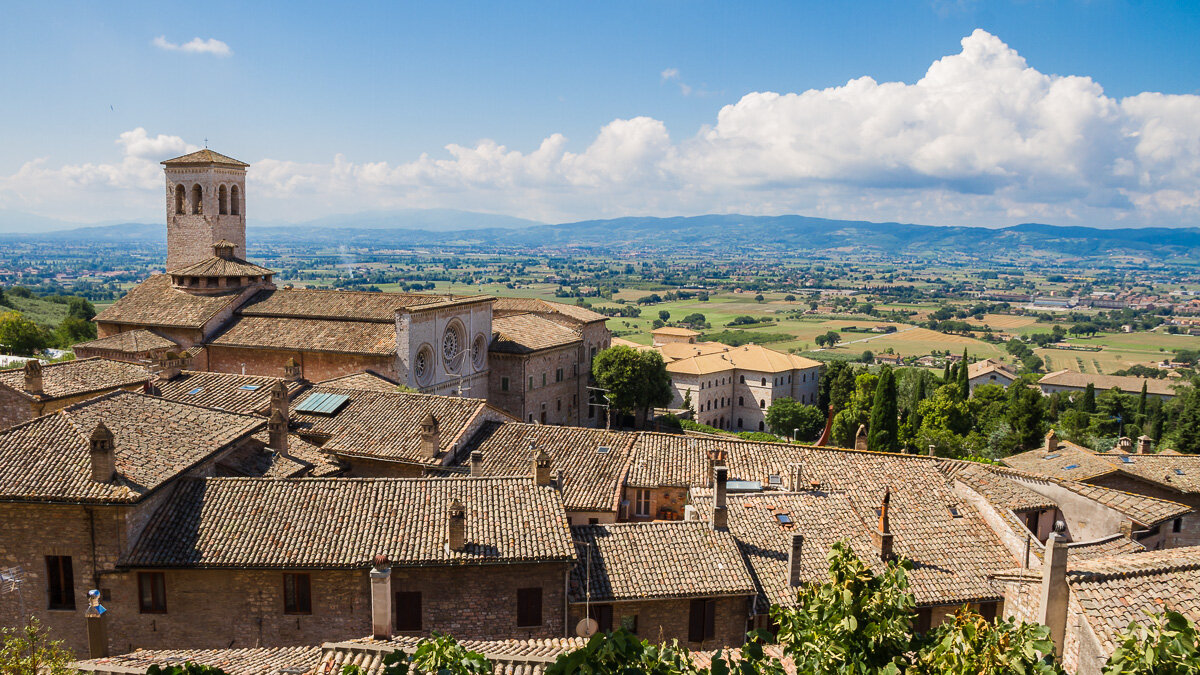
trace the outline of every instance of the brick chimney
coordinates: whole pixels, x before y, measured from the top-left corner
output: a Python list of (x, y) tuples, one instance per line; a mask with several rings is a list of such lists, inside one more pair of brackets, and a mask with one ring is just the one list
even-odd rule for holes
[(277, 412), (281, 413), (286, 421), (289, 416), (287, 386), (281, 381), (277, 381), (271, 387), (269, 393), (269, 408), (270, 414)]
[(373, 637), (377, 639), (389, 639), (392, 635), (393, 620), (392, 613), (391, 566), (386, 555), (375, 555), (373, 562), (373, 566), (370, 572), (372, 632)]
[(438, 420), (429, 412), (420, 425), (420, 444), (422, 456), (428, 459), (432, 459), (436, 457), (440, 448), (440, 426)]
[(103, 422), (99, 422), (94, 428), (90, 436), (90, 457), (92, 480), (99, 482), (109, 482), (116, 476), (114, 449), (114, 437), (111, 431), (105, 426)]
[(1069, 589), (1066, 580), (1068, 547), (1065, 539), (1061, 533), (1064, 528), (1060, 520), (1055, 526), (1055, 531), (1050, 534), (1046, 542), (1043, 556), (1042, 579), (1038, 621), (1050, 629), (1050, 636), (1054, 642), (1056, 654), (1061, 655), (1064, 642), (1068, 608)]
[(288, 456), (288, 445), (289, 439), (288, 435), (289, 427), (287, 418), (278, 410), (274, 410), (271, 415), (268, 421), (269, 447), (283, 456)]
[(1130, 453), (1133, 451), (1133, 442), (1129, 437), (1123, 436), (1118, 439), (1116, 449), (1121, 452)]
[(297, 381), (303, 379), (303, 372), (301, 366), (294, 358), (290, 357), (285, 363), (283, 368), (285, 378), (292, 381)]
[(449, 509), (449, 535), (448, 548), (452, 551), (460, 552), (465, 550), (466, 546), (465, 535), (465, 509), (462, 503), (456, 498), (451, 503)]
[(1153, 451), (1153, 439), (1147, 435), (1143, 435), (1138, 438), (1137, 450), (1137, 454), (1151, 454)]
[(479, 450), (473, 450), (470, 455), (470, 475), (474, 477), (479, 477), (483, 475), (483, 452)]
[(860, 424), (855, 436), (854, 447), (855, 450), (866, 450), (868, 449), (866, 425)]
[(1045, 451), (1048, 453), (1056, 451), (1058, 448), (1058, 437), (1056, 433), (1053, 429), (1050, 429), (1045, 436)]
[(727, 490), (728, 468), (724, 466), (717, 466), (715, 470), (714, 487), (714, 505), (711, 524), (713, 529), (727, 529), (728, 525)]
[(157, 358), (153, 368), (155, 377), (159, 382), (167, 382), (179, 376), (182, 370), (184, 363), (184, 357), (173, 351), (167, 351)]
[(44, 394), (42, 370), (40, 362), (36, 359), (32, 359), (24, 363), (24, 389), (30, 393), (39, 396)]
[(893, 551), (894, 536), (890, 530), (890, 487), (885, 489), (885, 491), (880, 508), (880, 515), (876, 532), (874, 537), (881, 559), (885, 561), (891, 560), (894, 556)]
[(803, 540), (803, 535), (799, 533), (793, 533), (791, 539), (791, 545), (788, 560), (788, 585), (793, 588), (799, 587), (802, 583), (801, 578), (801, 556)]
[[(534, 459), (534, 469), (535, 485), (544, 486), (550, 485), (551, 481), (551, 473), (552, 461), (550, 457), (543, 449), (539, 449), (536, 453)], [(532, 451), (536, 447), (535, 443), (531, 442), (530, 447)]]

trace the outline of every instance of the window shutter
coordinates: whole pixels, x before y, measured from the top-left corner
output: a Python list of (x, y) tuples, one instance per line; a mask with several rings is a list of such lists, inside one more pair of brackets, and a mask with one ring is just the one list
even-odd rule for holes
[(692, 600), (690, 604), (688, 638), (689, 642), (702, 642), (704, 638), (705, 608), (705, 600)]
[(705, 639), (713, 639), (715, 636), (715, 620), (716, 600), (705, 600), (705, 631), (704, 635)]
[(407, 631), (420, 631), (422, 624), (422, 600), (420, 592), (406, 592), (402, 591), (394, 593), (395, 603), (395, 627), (396, 632)]
[(517, 626), (540, 626), (542, 622), (542, 587), (517, 589)]

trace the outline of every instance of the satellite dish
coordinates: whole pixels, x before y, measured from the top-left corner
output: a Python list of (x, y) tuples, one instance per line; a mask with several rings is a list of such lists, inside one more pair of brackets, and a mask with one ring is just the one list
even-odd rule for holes
[(584, 618), (576, 625), (576, 633), (581, 637), (589, 637), (595, 634), (599, 630), (598, 622), (590, 618)]

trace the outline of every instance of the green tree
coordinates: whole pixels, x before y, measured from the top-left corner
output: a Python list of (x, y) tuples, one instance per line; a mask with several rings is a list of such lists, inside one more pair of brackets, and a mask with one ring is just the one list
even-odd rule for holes
[(890, 367), (884, 367), (875, 388), (875, 394), (868, 427), (868, 448), (873, 451), (896, 452), (900, 449), (899, 440), (899, 416), (895, 375)]
[(952, 365), (949, 360), (947, 360), (942, 377), (943, 384), (951, 381), (952, 371), (951, 367)]
[(772, 402), (766, 413), (766, 421), (768, 429), (775, 435), (789, 437), (796, 431), (798, 441), (814, 441), (823, 428), (825, 417), (816, 406), (805, 405), (789, 397), (783, 397)]
[(664, 322), (669, 321), (671, 315), (668, 310), (660, 310), (658, 313), (659, 318)]
[(68, 301), (68, 317), (89, 321), (96, 316), (96, 310), (93, 304), (85, 298), (79, 297), (71, 297)]
[(1191, 620), (1179, 613), (1168, 610), (1154, 616), (1145, 624), (1131, 623), (1117, 647), (1102, 670), (1102, 675), (1200, 675), (1200, 651), (1196, 626)]
[(16, 355), (31, 356), (45, 349), (49, 343), (48, 337), (41, 328), (18, 312), (14, 311), (0, 313), (0, 347), (4, 348)]
[(863, 372), (854, 377), (854, 389), (846, 404), (835, 416), (833, 420), (832, 433), (835, 443), (843, 447), (853, 447), (858, 428), (869, 423), (876, 390), (879, 380), (879, 376), (868, 372)]
[(582, 675), (616, 673), (634, 675), (692, 675), (700, 672), (692, 661), (690, 652), (673, 644), (655, 645), (640, 639), (623, 628), (610, 633), (597, 633), (590, 638), (584, 647), (561, 655), (545, 669), (546, 675)]
[(1096, 412), (1096, 397), (1094, 384), (1089, 382), (1086, 386), (1083, 394), (1080, 400), (1079, 409), (1090, 414)]
[(0, 673), (7, 675), (65, 675), (76, 672), (68, 666), (75, 660), (73, 654), (63, 646), (62, 641), (50, 640), (47, 629), (43, 629), (37, 618), (31, 618), (25, 626), (17, 628), (3, 628), (0, 632)]
[(969, 380), (968, 353), (964, 347), (963, 355), (958, 370), (957, 384), (958, 382), (960, 394), (964, 399), (970, 396)]
[(1180, 452), (1191, 454), (1200, 454), (1200, 391), (1194, 387), (1181, 387), (1176, 390), (1176, 397), (1170, 402), (1169, 426), (1171, 430), (1168, 439), (1171, 447)]
[(55, 342), (61, 347), (67, 348), (77, 343), (94, 339), (97, 337), (96, 325), (90, 321), (70, 316), (62, 321), (55, 333)]
[(1018, 380), (1009, 387), (1009, 399), (1006, 419), (1014, 432), (1020, 440), (1021, 446), (1026, 449), (1036, 448), (1042, 442), (1044, 410), (1044, 398), (1040, 391), (1025, 384)]
[[(490, 675), (493, 671), (493, 665), (484, 655), (468, 650), (460, 645), (453, 637), (433, 632), (430, 638), (421, 640), (411, 655), (399, 649), (382, 657), (382, 675)], [(347, 665), (341, 671), (342, 675), (360, 675), (361, 669), (356, 665)], [(192, 675), (189, 673), (179, 673), (174, 675)]]
[(611, 404), (616, 411), (634, 414), (639, 427), (643, 425), (650, 408), (669, 405), (673, 399), (671, 381), (660, 353), (656, 351), (634, 349), (621, 344), (601, 351), (593, 361), (593, 374), (598, 386), (606, 390)]
[(1018, 623), (1013, 619), (990, 621), (964, 607), (953, 618), (934, 629), (926, 638), (909, 673), (916, 675), (1059, 675), (1065, 671), (1053, 661), (1053, 643), (1049, 637), (1049, 629), (1038, 624)]
[(836, 346), (840, 342), (842, 341), (841, 335), (836, 331), (828, 331), (825, 335), (826, 342), (831, 348)]

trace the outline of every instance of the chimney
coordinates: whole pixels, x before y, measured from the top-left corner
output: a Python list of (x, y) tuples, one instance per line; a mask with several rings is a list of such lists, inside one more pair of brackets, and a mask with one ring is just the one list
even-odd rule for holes
[(288, 456), (288, 422), (286, 417), (278, 410), (274, 410), (271, 415), (268, 421), (269, 447), (283, 456)]
[(100, 604), (100, 590), (92, 589), (87, 592), (89, 605), (85, 613), (86, 629), (88, 645), (88, 659), (94, 659), (103, 658), (109, 656), (107, 633), (104, 615), (107, 610)]
[(436, 457), (440, 448), (440, 426), (437, 419), (430, 413), (428, 413), (420, 425), (420, 444), (422, 456), (428, 459), (432, 459)]
[(801, 578), (801, 556), (803, 539), (803, 535), (799, 533), (793, 533), (791, 539), (791, 546), (788, 559), (788, 585), (793, 588), (799, 587), (802, 583)]
[(1138, 438), (1137, 450), (1137, 454), (1151, 454), (1153, 451), (1153, 439), (1147, 435), (1143, 435)]
[(876, 543), (882, 560), (887, 561), (893, 559), (893, 546), (894, 536), (890, 530), (890, 487), (885, 489), (885, 493), (881, 503), (879, 520), (875, 537)]
[(227, 240), (222, 239), (212, 245), (213, 247), (214, 256), (226, 260), (233, 260), (235, 256), (236, 246), (235, 244)]
[(855, 436), (854, 447), (855, 450), (866, 450), (868, 449), (866, 425), (860, 424)]
[(464, 551), (466, 547), (465, 536), (465, 509), (461, 502), (456, 498), (451, 503), (449, 509), (449, 537), (448, 546), (451, 551), (459, 552)]
[(160, 356), (157, 360), (154, 367), (156, 379), (161, 382), (167, 382), (179, 376), (181, 372), (184, 360), (180, 355), (172, 351), (167, 351)]
[(715, 471), (714, 488), (714, 505), (711, 524), (714, 529), (727, 529), (728, 525), (727, 490), (727, 484), (728, 468), (722, 465), (716, 467)]
[(30, 393), (39, 396), (44, 394), (43, 384), (42, 369), (40, 362), (36, 359), (32, 359), (24, 363), (24, 389)]
[(282, 381), (278, 381), (270, 387), (269, 396), (269, 407), (270, 413), (279, 412), (287, 422), (289, 416), (288, 403), (288, 394), (286, 386)]
[[(535, 455), (534, 460), (534, 469), (535, 485), (544, 486), (550, 485), (551, 481), (551, 471), (552, 461), (550, 457), (543, 449), (539, 449)], [(532, 450), (536, 447), (536, 443), (531, 442), (530, 449)]]
[(371, 589), (372, 636), (377, 639), (391, 639), (393, 622), (392, 617), (391, 566), (386, 555), (375, 555), (373, 562), (373, 567), (369, 574)]
[(1067, 618), (1069, 591), (1066, 580), (1068, 546), (1062, 534), (1063, 526), (1060, 520), (1055, 526), (1055, 532), (1051, 533), (1046, 542), (1043, 558), (1040, 611), (1038, 622), (1047, 626), (1055, 646), (1055, 654), (1062, 655)]
[(803, 463), (799, 463), (793, 468), (792, 485), (792, 490), (797, 492), (803, 490), (804, 486), (803, 482), (804, 478), (804, 470)]
[(828, 445), (831, 435), (832, 425), (834, 417), (834, 409), (832, 404), (829, 404), (826, 423), (822, 433), (815, 445), (819, 447)]
[(1058, 437), (1054, 430), (1050, 428), (1045, 437), (1045, 452), (1049, 453), (1058, 450)]
[(285, 378), (291, 381), (297, 381), (302, 379), (303, 375), (301, 366), (294, 358), (290, 357), (285, 363), (283, 368)]
[(1118, 439), (1116, 449), (1122, 452), (1131, 453), (1133, 449), (1133, 442), (1129, 437), (1123, 436)]
[(483, 452), (479, 450), (475, 450), (470, 453), (470, 475), (474, 477), (479, 477), (483, 475)]
[(936, 445), (932, 444), (931, 443), (928, 447), (928, 456), (935, 456), (936, 454)]
[(116, 473), (114, 451), (114, 437), (111, 431), (105, 426), (103, 422), (99, 422), (92, 431), (90, 438), (90, 455), (92, 475), (93, 480), (99, 482), (108, 482), (114, 479)]

